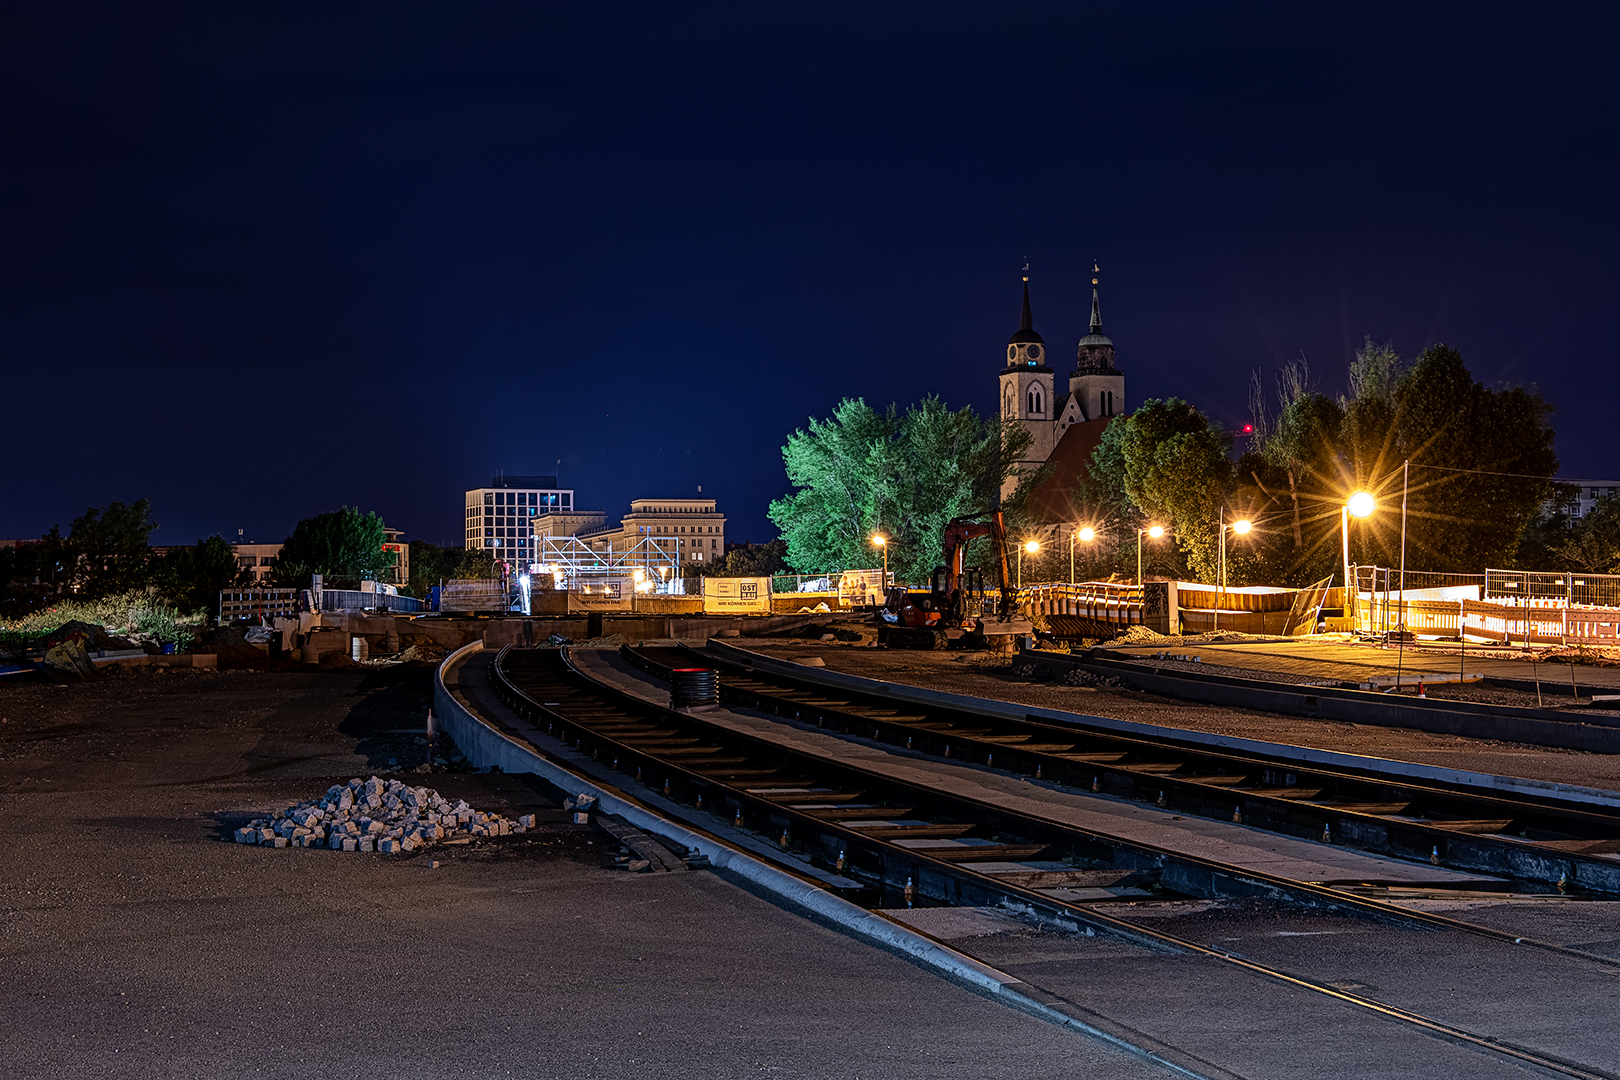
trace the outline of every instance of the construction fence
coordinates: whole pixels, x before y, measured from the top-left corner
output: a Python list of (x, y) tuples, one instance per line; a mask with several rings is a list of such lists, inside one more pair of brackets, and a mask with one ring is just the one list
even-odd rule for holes
[(1378, 567), (1352, 567), (1352, 579), (1355, 583), (1354, 618), (1358, 630), (1380, 635), (1402, 628), (1422, 637), (1522, 645), (1551, 644), (1620, 645), (1620, 575), (1609, 575), (1488, 569), (1483, 575), (1442, 574), (1406, 572), (1404, 592), (1399, 569)]

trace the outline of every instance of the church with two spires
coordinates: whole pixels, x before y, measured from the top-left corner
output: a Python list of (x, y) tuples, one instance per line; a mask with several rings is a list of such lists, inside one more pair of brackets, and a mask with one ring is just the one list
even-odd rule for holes
[(1030, 506), (1039, 521), (1059, 522), (1072, 517), (1067, 495), (1086, 471), (1092, 453), (1109, 421), (1125, 412), (1124, 376), (1116, 366), (1114, 343), (1103, 333), (1096, 276), (1092, 280), (1093, 289), (1089, 332), (1078, 341), (1075, 367), (1068, 375), (1066, 392), (1057, 394), (1051, 356), (1042, 336), (1034, 329), (1028, 279), (1025, 275), (1020, 328), (1008, 341), (1005, 366), (998, 377), (1001, 417), (1018, 422), (1031, 435), (1030, 446), (1018, 460), (1002, 492), (1003, 500), (1011, 496), (1022, 476), (1050, 462), (1054, 468), (1030, 495)]

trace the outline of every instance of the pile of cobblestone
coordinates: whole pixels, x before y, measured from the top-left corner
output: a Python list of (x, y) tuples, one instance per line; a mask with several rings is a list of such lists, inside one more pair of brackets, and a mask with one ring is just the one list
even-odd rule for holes
[(249, 823), (235, 832), (236, 842), (278, 847), (328, 847), (334, 850), (393, 853), (410, 852), (433, 843), (524, 833), (535, 824), (533, 814), (511, 820), (497, 814), (474, 811), (464, 800), (450, 802), (430, 788), (408, 786), (397, 780), (384, 781), (375, 776), (366, 780), (352, 779), (345, 785), (334, 785), (319, 799), (305, 801)]

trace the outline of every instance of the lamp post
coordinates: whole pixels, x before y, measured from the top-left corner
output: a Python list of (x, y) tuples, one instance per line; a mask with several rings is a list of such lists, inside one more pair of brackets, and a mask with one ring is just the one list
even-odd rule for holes
[(1153, 539), (1158, 539), (1165, 535), (1166, 531), (1163, 526), (1154, 524), (1144, 529), (1140, 527), (1137, 531), (1138, 545), (1138, 560), (1136, 584), (1139, 589), (1143, 586), (1142, 548), (1142, 538), (1144, 534)]
[(880, 548), (883, 560), (883, 579), (885, 590), (888, 584), (887, 538), (881, 534), (875, 534), (871, 542)]
[(1229, 530), (1240, 535), (1247, 535), (1253, 528), (1252, 522), (1246, 519), (1240, 519), (1230, 524), (1224, 522), (1224, 506), (1221, 511), (1219, 558), (1220, 585), (1217, 604), (1213, 619), (1213, 629), (1218, 630), (1218, 624), (1220, 605), (1224, 600), (1224, 594), (1226, 590), (1226, 534)]
[(1364, 519), (1372, 513), (1375, 507), (1375, 500), (1372, 494), (1364, 490), (1358, 490), (1351, 495), (1341, 510), (1341, 535), (1344, 576), (1345, 599), (1343, 611), (1346, 618), (1352, 617), (1352, 600), (1348, 538), (1348, 522), (1351, 515)]
[(1017, 570), (1017, 578), (1016, 587), (1021, 589), (1021, 572), (1023, 555), (1026, 551), (1033, 554), (1039, 551), (1039, 545), (1037, 541), (1033, 540), (1029, 540), (1020, 546), (1018, 555)]
[(1088, 526), (1080, 528), (1070, 534), (1070, 585), (1076, 584), (1075, 563), (1075, 539), (1090, 543), (1095, 539), (1096, 534), (1094, 529)]

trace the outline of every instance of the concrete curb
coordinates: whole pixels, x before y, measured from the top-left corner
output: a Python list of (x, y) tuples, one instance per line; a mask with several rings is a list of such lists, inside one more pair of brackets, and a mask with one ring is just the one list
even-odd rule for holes
[(536, 774), (564, 791), (595, 795), (601, 812), (612, 814), (646, 831), (674, 841), (706, 857), (712, 866), (725, 870), (861, 936), (901, 952), (933, 968), (1007, 1000), (1009, 1005), (1091, 1036), (1197, 1080), (1211, 1080), (1222, 1073), (1197, 1070), (1167, 1057), (1165, 1051), (1147, 1049), (1121, 1035), (1103, 1030), (1042, 1000), (1039, 991), (1018, 979), (801, 880), (750, 855), (696, 832), (603, 788), (524, 747), (474, 715), (450, 693), (444, 678), (485, 646), (476, 641), (447, 656), (436, 672), (433, 691), (435, 713), (439, 726), (451, 735), (461, 752), (478, 767), (497, 766), (504, 772)]
[(1016, 720), (1032, 719), (1145, 737), (1174, 739), (1181, 742), (1332, 767), (1368, 771), (1497, 792), (1532, 796), (1569, 803), (1620, 809), (1620, 792), (1377, 758), (1314, 748), (1199, 732), (1024, 705), (873, 680), (766, 656), (723, 641), (711, 639), (707, 647), (722, 657), (767, 671), (836, 688), (885, 696), (922, 705), (938, 705)]

